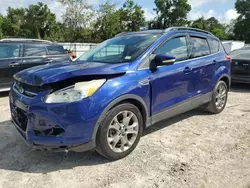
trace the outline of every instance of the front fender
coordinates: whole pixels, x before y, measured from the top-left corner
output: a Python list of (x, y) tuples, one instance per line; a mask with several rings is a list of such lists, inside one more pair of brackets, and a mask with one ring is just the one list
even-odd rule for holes
[(132, 99), (135, 100), (140, 103), (146, 113), (146, 126), (150, 126), (151, 120), (150, 122), (149, 110), (147, 109), (147, 105), (144, 100), (140, 97), (136, 95), (132, 94), (126, 94), (124, 95), (119, 97), (114, 100), (105, 108), (100, 116), (97, 121), (93, 132), (92, 139), (93, 140), (97, 139), (96, 138), (96, 135), (100, 125), (105, 116), (106, 116), (107, 112), (115, 106), (123, 101), (130, 100)]
[(109, 80), (93, 99), (95, 101), (99, 101), (101, 108), (100, 116), (99, 116), (97, 121), (96, 122), (92, 136), (92, 140), (96, 138), (96, 134), (100, 125), (101, 122), (106, 115), (108, 111), (116, 105), (122, 102), (123, 101), (129, 100), (133, 100), (137, 101), (144, 110), (146, 117), (146, 126), (150, 124), (150, 110), (151, 92), (150, 85), (140, 85), (140, 81), (145, 78), (145, 74), (142, 75), (134, 73), (130, 73), (123, 76)]

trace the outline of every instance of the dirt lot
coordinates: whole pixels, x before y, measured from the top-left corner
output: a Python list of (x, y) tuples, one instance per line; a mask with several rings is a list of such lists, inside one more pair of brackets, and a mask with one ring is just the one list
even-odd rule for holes
[(0, 99), (0, 187), (37, 187), (77, 187), (81, 188), (96, 187), (163, 187), (186, 188), (206, 187), (213, 188), (221, 187), (230, 188), (250, 188), (250, 85), (238, 85), (233, 87), (230, 93), (228, 105), (223, 113), (219, 115), (212, 115), (196, 110), (159, 124), (147, 129), (145, 135), (141, 140), (136, 150), (128, 157), (119, 161), (114, 162), (110, 162), (100, 156), (94, 152), (78, 153), (69, 153), (67, 156), (62, 153), (55, 153), (33, 152), (23, 141), (15, 129), (9, 121), (8, 94), (1, 94)]

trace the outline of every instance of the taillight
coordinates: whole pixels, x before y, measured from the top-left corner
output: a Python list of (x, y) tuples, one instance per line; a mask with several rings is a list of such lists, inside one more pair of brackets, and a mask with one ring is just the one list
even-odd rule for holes
[(232, 62), (232, 58), (228, 55), (226, 55), (226, 59), (230, 61), (231, 64)]

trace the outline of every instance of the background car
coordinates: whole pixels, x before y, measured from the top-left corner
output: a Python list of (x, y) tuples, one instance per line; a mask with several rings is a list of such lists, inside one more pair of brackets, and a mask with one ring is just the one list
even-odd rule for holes
[(13, 75), (22, 70), (35, 66), (61, 62), (67, 62), (72, 61), (61, 45), (55, 44), (49, 41), (40, 40), (26, 39), (4, 39), (0, 41), (0, 91), (8, 91), (13, 80)]
[(229, 53), (232, 59), (232, 69), (231, 67), (232, 75), (232, 82), (249, 83), (250, 83), (250, 46), (246, 46), (240, 49), (236, 50), (235, 50)]

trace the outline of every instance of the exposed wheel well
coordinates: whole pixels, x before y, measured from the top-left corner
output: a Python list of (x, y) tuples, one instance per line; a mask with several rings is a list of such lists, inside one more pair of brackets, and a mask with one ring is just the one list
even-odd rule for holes
[(227, 85), (229, 91), (230, 88), (230, 81), (228, 77), (225, 76), (221, 78), (220, 81), (224, 81)]

